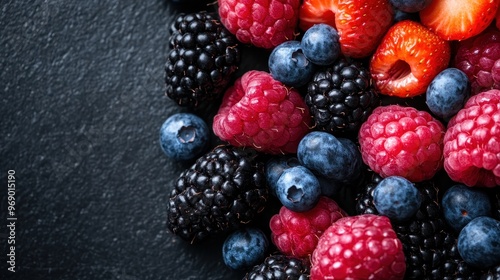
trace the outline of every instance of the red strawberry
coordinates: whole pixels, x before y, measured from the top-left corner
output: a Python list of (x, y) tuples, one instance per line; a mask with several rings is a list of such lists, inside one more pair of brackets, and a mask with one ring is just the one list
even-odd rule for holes
[(448, 66), (450, 59), (450, 44), (422, 25), (416, 22), (408, 20), (404, 20), (393, 25), (384, 37), (371, 59), (370, 66), (371, 75), (381, 93), (386, 95), (402, 97), (412, 97), (424, 93), (434, 77)]
[(495, 27), (500, 30), (500, 4), (499, 7), (497, 10), (495, 18)]
[(304, 0), (300, 8), (299, 13), (299, 28), (304, 31), (311, 27), (315, 24), (320, 23), (324, 23), (334, 27), (336, 26), (335, 21), (335, 16), (338, 11), (338, 0)]
[(495, 18), (500, 1), (496, 0), (433, 0), (430, 4), (419, 13), (422, 24), (432, 30), (442, 38), (446, 40), (463, 40), (469, 38), (478, 34), (485, 30), (492, 22)]
[(344, 55), (359, 58), (368, 56), (373, 52), (385, 33), (392, 23), (394, 12), (393, 8), (388, 0), (305, 0), (301, 6), (299, 13), (299, 27), (304, 31), (316, 23), (326, 23), (336, 28), (339, 34), (340, 40), (341, 50)]

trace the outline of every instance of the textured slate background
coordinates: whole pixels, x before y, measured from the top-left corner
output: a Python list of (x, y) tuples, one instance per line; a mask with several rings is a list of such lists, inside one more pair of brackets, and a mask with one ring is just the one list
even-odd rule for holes
[[(84, 1), (40, 0), (25, 1), (3, 0), (0, 5), (0, 175), (0, 249), (0, 279), (19, 279), (240, 279), (243, 274), (231, 271), (223, 264), (220, 248), (223, 241), (222, 237), (210, 243), (192, 246), (176, 238), (166, 230), (165, 218), (169, 184), (185, 167), (168, 160), (159, 148), (158, 131), (164, 120), (171, 114), (181, 110), (164, 96), (163, 68), (167, 51), (168, 26), (172, 18), (179, 10), (164, 0), (137, 1), (133, 0), (109, 1), (92, 0)], [(16, 171), (16, 274), (7, 273), (7, 200), (7, 172), (10, 168)]]

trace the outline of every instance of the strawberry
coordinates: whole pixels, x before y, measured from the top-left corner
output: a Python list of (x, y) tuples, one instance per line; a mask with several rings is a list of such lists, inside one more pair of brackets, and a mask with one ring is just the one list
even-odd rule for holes
[(479, 34), (487, 28), (492, 23), (495, 18), (500, 2), (499, 0), (434, 0), (425, 8), (419, 12), (421, 23), (437, 34), (442, 38), (446, 40), (463, 40)]
[(335, 21), (335, 15), (338, 11), (338, 4), (339, 0), (304, 0), (300, 8), (299, 13), (299, 28), (304, 31), (305, 31), (311, 27), (315, 24), (320, 23), (324, 23), (334, 27), (336, 26)]
[(358, 58), (366, 57), (372, 54), (385, 33), (389, 28), (393, 22), (394, 12), (393, 8), (388, 0), (304, 0), (299, 11), (299, 28), (304, 31), (316, 23), (326, 23), (337, 29), (339, 35), (341, 48), (342, 53), (347, 56)]
[(500, 30), (500, 4), (499, 7), (497, 10), (495, 18), (495, 27)]
[(370, 71), (375, 84), (382, 94), (401, 97), (412, 97), (424, 93), (432, 80), (438, 73), (447, 68), (450, 60), (450, 43), (442, 39), (434, 33), (419, 23), (409, 20), (404, 20), (393, 25), (384, 37), (371, 59), (370, 64)]

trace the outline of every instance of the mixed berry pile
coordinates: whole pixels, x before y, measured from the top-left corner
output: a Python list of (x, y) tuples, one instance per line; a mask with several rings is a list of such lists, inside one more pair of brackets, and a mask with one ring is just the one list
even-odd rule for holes
[[(165, 68), (166, 98), (183, 110), (168, 117), (160, 129), (160, 147), (170, 159), (189, 166), (172, 182), (166, 216), (169, 231), (194, 246), (216, 236), (226, 237), (221, 249), (224, 263), (231, 269), (246, 272), (245, 279), (500, 279), (500, 0), (221, 0), (211, 3), (176, 0), (171, 3), (179, 9), (171, 27)], [(266, 67), (258, 67), (263, 60)]]

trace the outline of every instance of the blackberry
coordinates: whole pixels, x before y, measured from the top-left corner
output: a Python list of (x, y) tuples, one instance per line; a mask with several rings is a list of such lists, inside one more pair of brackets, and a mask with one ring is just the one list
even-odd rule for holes
[[(407, 265), (405, 279), (429, 279), (450, 280), (454, 279), (467, 280), (500, 280), (500, 265), (486, 270), (480, 270), (467, 264), (458, 253), (456, 233), (447, 225), (439, 204), (440, 199), (439, 194), (440, 190), (434, 181), (415, 183), (422, 196), (423, 200), (420, 209), (412, 220), (403, 223), (391, 222), (398, 237), (403, 244)], [(377, 174), (373, 172), (372, 179), (356, 197), (356, 214), (379, 214), (373, 203), (373, 191), (382, 178)]]
[(285, 280), (289, 279), (304, 280), (309, 279), (309, 274), (310, 270), (309, 266), (300, 260), (296, 258), (290, 257), (277, 253), (275, 253), (267, 257), (262, 264), (257, 265), (252, 268), (245, 276), (242, 280)]
[(500, 265), (498, 265), (496, 266), (491, 268), (485, 273), (481, 276), (480, 280), (500, 280)]
[(199, 13), (180, 14), (171, 26), (171, 34), (169, 42), (170, 49), (165, 67), (166, 77), (166, 95), (181, 106), (196, 108), (202, 103), (213, 100), (221, 96), (229, 82), (233, 73), (237, 70), (240, 60), (240, 53), (236, 39), (221, 23), (214, 14), (206, 12), (197, 12)]
[[(411, 220), (403, 222), (399, 222), (391, 221), (396, 234), (403, 244), (403, 248), (406, 259), (407, 267), (405, 279), (442, 279), (441, 272), (442, 268), (447, 257), (444, 247), (445, 241), (450, 238), (452, 232), (448, 229), (439, 205), (438, 189), (435, 185), (433, 181), (425, 181), (416, 184), (422, 196), (422, 203), (420, 208)], [(367, 213), (378, 214), (373, 202), (373, 192), (376, 186), (382, 179), (379, 175), (374, 174), (373, 179), (357, 197), (356, 210), (358, 214), (363, 214)]]
[(220, 233), (227, 232), (251, 221), (265, 208), (268, 197), (268, 189), (264, 173), (264, 161), (260, 159), (258, 154), (255, 150), (248, 148), (238, 148), (228, 145), (222, 145), (216, 147), (196, 161), (192, 166), (181, 173), (170, 195), (168, 214), (168, 228), (175, 234), (192, 243), (203, 240), (209, 236)]
[(433, 279), (454, 280), (454, 279), (469, 280), (475, 280), (480, 279), (483, 273), (468, 265), (462, 258), (459, 254), (457, 246), (457, 237), (450, 234), (446, 240), (444, 245), (446, 257), (442, 266), (440, 270), (436, 270)]
[(361, 125), (367, 118), (375, 107), (380, 106), (380, 99), (377, 91), (372, 84), (372, 80), (369, 72), (365, 66), (359, 61), (343, 58), (339, 58), (335, 63), (316, 72), (313, 77), (312, 81), (308, 83), (305, 100), (313, 118), (315, 127), (320, 130), (330, 132), (337, 136), (342, 136), (347, 137), (356, 135)]

